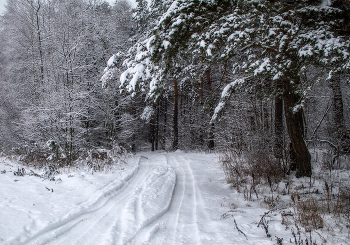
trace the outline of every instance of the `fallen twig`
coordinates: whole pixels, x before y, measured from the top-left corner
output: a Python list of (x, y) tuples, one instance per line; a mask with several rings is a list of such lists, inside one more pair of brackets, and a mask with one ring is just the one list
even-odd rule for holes
[(239, 232), (244, 235), (247, 240), (248, 240), (247, 236), (246, 235), (238, 226), (235, 219), (234, 220), (235, 226), (238, 231)]
[(265, 216), (271, 212), (272, 211), (267, 211), (269, 212), (265, 212), (263, 216), (261, 218), (259, 222), (257, 227), (260, 227), (258, 226), (262, 225), (266, 233), (267, 237), (271, 237), (271, 236), (268, 231), (268, 222), (266, 222), (265, 217)]

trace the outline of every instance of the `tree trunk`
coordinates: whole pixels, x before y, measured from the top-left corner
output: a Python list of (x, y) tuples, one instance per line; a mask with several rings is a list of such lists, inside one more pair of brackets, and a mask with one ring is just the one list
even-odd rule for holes
[(200, 79), (200, 85), (199, 92), (200, 98), (200, 102), (203, 103), (204, 97), (203, 99), (204, 95), (203, 97), (204, 85), (204, 80), (202, 76)]
[(176, 150), (178, 149), (178, 86), (177, 81), (178, 80), (174, 79), (174, 106), (173, 123), (173, 129), (174, 133), (173, 144), (173, 149)]
[[(208, 148), (211, 150), (213, 150), (215, 146), (214, 136), (214, 132), (215, 128), (214, 124), (211, 124), (209, 130), (209, 135)], [(206, 75), (207, 85), (209, 93), (211, 93), (211, 75), (210, 77), (211, 70), (209, 67), (205, 72)], [(210, 104), (210, 112), (211, 110), (213, 115), (214, 110), (213, 106), (214, 105)]]
[(32, 68), (32, 72), (33, 88), (37, 87), (36, 86), (36, 82), (35, 69), (35, 53), (34, 36), (34, 14), (35, 13), (31, 12), (31, 22), (32, 20), (31, 27), (31, 54)]
[[(41, 4), (39, 0), (37, 2), (38, 5), (36, 9), (35, 10), (36, 20), (36, 24), (38, 39), (39, 52), (40, 60), (40, 74), (41, 82), (43, 85), (44, 77), (44, 65), (43, 58), (42, 43), (41, 32), (40, 28), (39, 11), (41, 7)], [(34, 5), (33, 8), (35, 8)]]
[(150, 123), (151, 139), (151, 151), (155, 151), (155, 116), (153, 113)]
[(341, 88), (340, 84), (341, 76), (338, 74), (334, 74), (330, 81), (330, 83), (333, 93), (333, 101), (334, 121), (335, 125), (336, 136), (339, 141), (339, 148), (340, 152), (346, 152), (349, 150), (349, 146), (347, 141), (349, 140), (347, 135), (343, 110), (343, 104)]
[(156, 120), (155, 124), (156, 122), (155, 129), (155, 150), (158, 150), (159, 140), (159, 119), (160, 109), (159, 102), (156, 109), (157, 110), (155, 110), (157, 114), (156, 115)]
[(296, 177), (310, 177), (312, 173), (311, 164), (311, 156), (304, 140), (303, 110), (301, 108), (296, 112), (293, 111), (294, 106), (299, 102), (300, 96), (294, 93), (292, 86), (289, 80), (283, 83), (284, 95), (283, 93), (284, 110), (287, 128), (292, 147), (295, 153), (297, 172)]
[(209, 131), (209, 136), (208, 134), (209, 138), (208, 145), (209, 150), (214, 150), (215, 145), (214, 138), (214, 133), (213, 133), (215, 128), (213, 123), (212, 125), (211, 123)]
[(281, 96), (277, 95), (275, 98), (275, 113), (274, 132), (274, 154), (275, 158), (280, 159), (283, 157), (283, 101)]
[(165, 150), (166, 146), (166, 137), (167, 129), (166, 131), (167, 125), (167, 111), (168, 105), (167, 100), (168, 99), (164, 98), (164, 122), (163, 127), (162, 144), (162, 149)]

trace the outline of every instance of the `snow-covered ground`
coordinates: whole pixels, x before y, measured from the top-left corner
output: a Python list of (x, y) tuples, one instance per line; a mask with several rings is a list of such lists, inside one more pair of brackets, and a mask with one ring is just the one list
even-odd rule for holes
[[(24, 167), (26, 174), (22, 176), (14, 175), (23, 166), (4, 157), (0, 158), (0, 244), (150, 244), (154, 245), (171, 244), (295, 244), (295, 238), (292, 234), (293, 224), (286, 228), (287, 212), (271, 211), (259, 202), (246, 200), (243, 194), (234, 190), (227, 184), (217, 156), (213, 154), (189, 153), (178, 151), (174, 153), (141, 153), (130, 158), (127, 164), (117, 165), (104, 172), (94, 172), (70, 169), (63, 170), (55, 176), (55, 180), (44, 179), (29, 173), (31, 169)], [(348, 239), (344, 238), (337, 244), (346, 244)], [(304, 239), (305, 235), (301, 233), (300, 238)]]

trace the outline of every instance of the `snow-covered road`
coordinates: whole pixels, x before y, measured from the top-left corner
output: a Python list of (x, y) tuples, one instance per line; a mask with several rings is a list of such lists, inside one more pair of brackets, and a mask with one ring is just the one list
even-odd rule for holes
[(166, 154), (140, 156), (139, 166), (133, 177), (125, 183), (124, 187), (95, 203), (83, 212), (46, 227), (35, 235), (23, 242), (27, 244), (203, 244), (212, 244), (220, 240), (220, 232), (217, 226), (211, 224), (206, 210), (201, 192), (197, 184), (191, 165), (191, 161), (179, 154)]
[[(114, 180), (107, 176), (108, 182), (99, 183), (103, 175), (83, 175), (82, 179), (90, 184), (84, 186), (89, 194), (81, 197), (69, 204), (65, 204), (65, 199), (78, 192), (73, 190), (69, 193), (64, 189), (62, 184), (72, 180), (62, 177), (63, 182), (52, 187), (56, 191), (51, 193), (44, 190), (39, 191), (45, 193), (44, 200), (52, 207), (39, 209), (31, 208), (26, 211), (22, 208), (22, 217), (31, 217), (17, 227), (12, 222), (5, 233), (1, 229), (7, 227), (3, 219), (0, 224), (0, 243), (11, 244), (130, 244), (150, 244), (154, 245), (169, 244), (258, 244), (274, 244), (274, 239), (267, 238), (263, 229), (256, 227), (260, 217), (267, 209), (257, 206), (247, 210), (245, 201), (234, 195), (225, 182), (224, 175), (214, 154), (185, 153), (178, 151), (174, 153), (144, 153), (136, 157), (137, 161), (134, 166), (124, 170), (125, 174), (114, 174)], [(5, 202), (0, 203), (3, 212), (14, 213), (19, 210), (18, 206), (25, 205), (26, 201), (18, 199), (16, 208), (7, 201), (16, 199), (8, 193), (4, 193)], [(39, 184), (32, 175), (24, 179), (20, 179), (9, 187), (23, 183)], [(36, 198), (32, 193), (30, 202), (35, 202)], [(44, 210), (53, 210), (54, 214), (50, 215)], [(5, 179), (11, 177), (10, 173), (6, 173)], [(96, 189), (92, 190), (92, 186), (98, 185)], [(7, 216), (0, 213), (1, 217)], [(233, 212), (228, 214), (229, 209)], [(238, 232), (237, 223), (240, 227)], [(33, 217), (33, 213), (38, 214)]]
[(46, 227), (33, 236), (22, 242), (25, 244), (125, 244), (130, 243), (132, 239), (150, 223), (166, 212), (171, 202), (176, 179), (174, 171), (167, 163), (165, 156), (161, 155), (148, 159), (146, 157), (140, 157), (139, 164), (131, 178), (126, 180), (123, 184), (121, 188), (117, 188), (120, 184), (116, 183), (115, 192), (108, 193), (97, 201), (85, 209), (69, 216), (65, 219), (61, 220)]

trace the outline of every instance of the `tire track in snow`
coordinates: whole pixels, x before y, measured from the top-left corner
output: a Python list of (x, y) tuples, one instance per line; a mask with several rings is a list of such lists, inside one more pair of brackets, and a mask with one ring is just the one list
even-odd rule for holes
[[(88, 221), (89, 228), (87, 229), (86, 225), (82, 225), (81, 227), (83, 235), (78, 238), (74, 244), (82, 244), (86, 245), (89, 244), (93, 245), (97, 242), (100, 244), (111, 244), (111, 240), (116, 240), (115, 237), (123, 238), (126, 229), (133, 229), (133, 224), (136, 219), (137, 221), (138, 210), (130, 209), (130, 203), (134, 204), (136, 200), (134, 196), (139, 192), (140, 187), (144, 183), (145, 179), (150, 173), (151, 169), (147, 163), (145, 167), (144, 165), (140, 171), (140, 175), (135, 178), (135, 181), (129, 183), (128, 187), (112, 200), (111, 204), (99, 209), (97, 213), (89, 214)], [(53, 242), (53, 244), (70, 244), (76, 234), (81, 232), (73, 229), (71, 236), (64, 239), (62, 243)], [(126, 220), (131, 222), (126, 222), (124, 226), (120, 226), (118, 230), (112, 230), (118, 227), (116, 224), (125, 222)], [(117, 244), (125, 244), (122, 240)], [(123, 216), (126, 214), (130, 215), (127, 217)], [(93, 215), (96, 217), (91, 217)]]
[[(185, 195), (185, 173), (176, 160), (171, 160), (172, 165), (175, 171), (177, 177), (176, 180), (176, 184), (175, 191), (172, 202), (172, 208), (171, 210), (175, 215), (172, 220), (169, 220), (168, 224), (170, 224), (171, 233), (171, 239), (172, 243), (175, 243), (178, 238), (179, 240), (179, 234), (183, 232), (183, 228), (181, 224), (179, 229), (179, 224), (181, 209), (183, 207), (183, 203)], [(178, 231), (180, 228), (180, 232)], [(173, 159), (173, 157), (170, 158)]]
[(150, 176), (145, 183), (145, 188), (144, 186), (143, 191), (139, 197), (139, 203), (141, 206), (142, 216), (144, 218), (139, 224), (138, 229), (136, 229), (133, 235), (127, 240), (127, 244), (139, 244), (143, 243), (151, 238), (157, 232), (159, 228), (159, 224), (156, 222), (159, 220), (167, 213), (170, 207), (175, 187), (176, 177), (175, 173), (172, 167), (168, 164), (165, 156), (161, 155), (160, 157), (165, 160), (159, 159), (159, 156), (155, 159), (151, 159), (157, 163), (157, 169), (154, 175)]
[[(140, 183), (142, 183), (150, 171), (150, 166), (145, 162), (144, 157), (141, 157), (139, 161), (139, 165), (131, 175), (126, 177), (122, 184), (109, 188), (99, 199), (94, 201), (91, 206), (85, 208), (84, 206), (81, 211), (70, 215), (66, 218), (45, 228), (30, 238), (23, 242), (15, 241), (11, 244), (50, 244), (51, 241), (54, 244), (80, 244), (78, 239), (88, 239), (83, 244), (89, 244), (88, 241), (92, 241), (91, 244), (101, 243), (101, 233), (96, 232), (95, 228), (101, 225), (101, 230), (105, 229), (107, 224), (119, 222), (114, 217), (120, 216), (120, 209), (126, 203), (123, 199), (127, 200), (128, 195), (132, 195), (136, 187)], [(92, 238), (97, 236), (97, 240), (93, 242)], [(107, 231), (111, 232), (109, 228)], [(105, 235), (106, 230), (103, 231)]]
[[(139, 211), (135, 205), (137, 205), (137, 196), (142, 189), (143, 184), (147, 178), (152, 172), (152, 170), (148, 163), (148, 160), (143, 160), (148, 164), (140, 164), (142, 167), (139, 176), (136, 176), (135, 181), (134, 181), (113, 200), (113, 206), (108, 210), (105, 206), (101, 211), (105, 213), (96, 223), (92, 225), (88, 232), (78, 240), (78, 244), (91, 244), (102, 243), (101, 239), (106, 238), (105, 244), (111, 244), (110, 241), (113, 240), (115, 244), (126, 244), (125, 241), (127, 239), (128, 231), (135, 229), (135, 225), (138, 220), (139, 215)], [(67, 244), (65, 241), (61, 244)]]
[[(203, 181), (208, 181), (207, 179), (203, 180), (204, 176), (200, 175), (196, 177), (194, 171), (204, 167), (207, 159), (189, 159), (186, 156), (175, 153), (167, 154), (168, 164), (172, 166), (176, 174), (176, 185), (169, 210), (160, 218), (146, 227), (135, 239), (132, 244), (146, 244), (150, 245), (157, 244), (230, 244), (224, 237), (221, 228), (222, 223), (213, 220), (206, 205), (206, 201), (200, 188)], [(201, 166), (197, 165), (199, 160)]]
[[(194, 176), (188, 160), (182, 157), (176, 155), (172, 157), (176, 163), (178, 168), (184, 175), (182, 180), (184, 188), (184, 192), (181, 205), (179, 214), (181, 219), (177, 221), (179, 222), (181, 229), (178, 235), (182, 236), (185, 241), (182, 242), (188, 242), (191, 244), (200, 244), (200, 237), (198, 225), (197, 210), (196, 184)], [(184, 229), (186, 231), (184, 234)]]
[(197, 203), (196, 185), (193, 173), (188, 161), (188, 160), (180, 158), (177, 154), (166, 154), (168, 165), (172, 166), (173, 170), (175, 171), (176, 177), (175, 187), (171, 197), (170, 198), (170, 205), (168, 211), (151, 223), (141, 231), (139, 233), (131, 243), (136, 245), (143, 244), (201, 244), (198, 224), (196, 201)]
[(198, 207), (197, 197), (198, 193), (197, 186), (194, 176), (193, 171), (187, 159), (183, 157), (180, 157), (185, 160), (186, 165), (185, 166), (187, 170), (185, 171), (189, 174), (190, 180), (190, 187), (192, 194), (192, 201), (191, 199), (192, 205), (192, 216), (193, 228), (195, 232), (196, 236), (196, 242), (197, 244), (201, 244), (200, 239), (200, 234), (198, 224), (198, 210), (197, 205)]
[[(114, 193), (110, 193), (106, 201), (101, 201), (80, 213), (68, 219), (64, 219), (60, 222), (49, 226), (34, 236), (28, 239), (24, 244), (82, 244), (86, 245), (91, 244), (129, 244), (148, 226), (153, 223), (165, 214), (168, 210), (170, 206), (175, 186), (176, 175), (174, 171), (167, 163), (164, 155), (157, 155), (149, 160), (140, 160), (139, 169), (132, 179), (126, 182), (125, 186)], [(152, 230), (152, 234), (156, 233), (159, 228)]]
[[(116, 244), (120, 245), (127, 244), (200, 244), (215, 240), (216, 229), (205, 222), (211, 220), (205, 210), (203, 197), (198, 187), (191, 165), (191, 161), (177, 153), (172, 153), (164, 155), (151, 155), (149, 159), (140, 159), (138, 169), (130, 179), (126, 181), (123, 187), (110, 192), (101, 200), (97, 200), (89, 208), (58, 223), (51, 225), (27, 240), (24, 244)], [(211, 231), (210, 235), (203, 236)]]
[[(217, 240), (218, 241), (223, 238), (217, 235), (222, 233), (222, 232), (218, 226), (217, 224), (213, 224), (213, 223), (208, 212), (207, 212), (204, 204), (206, 203), (204, 199), (201, 191), (196, 181), (193, 181), (193, 188), (195, 191), (196, 198), (195, 198), (197, 217), (200, 217), (199, 221), (197, 218), (197, 223), (199, 226), (199, 230), (201, 243), (208, 244), (213, 244), (213, 243), (217, 244)], [(194, 180), (195, 180), (193, 173), (192, 167), (190, 165), (191, 160), (188, 160), (187, 156), (181, 155), (180, 157), (185, 160)], [(202, 164), (204, 164), (206, 160), (202, 159)]]

